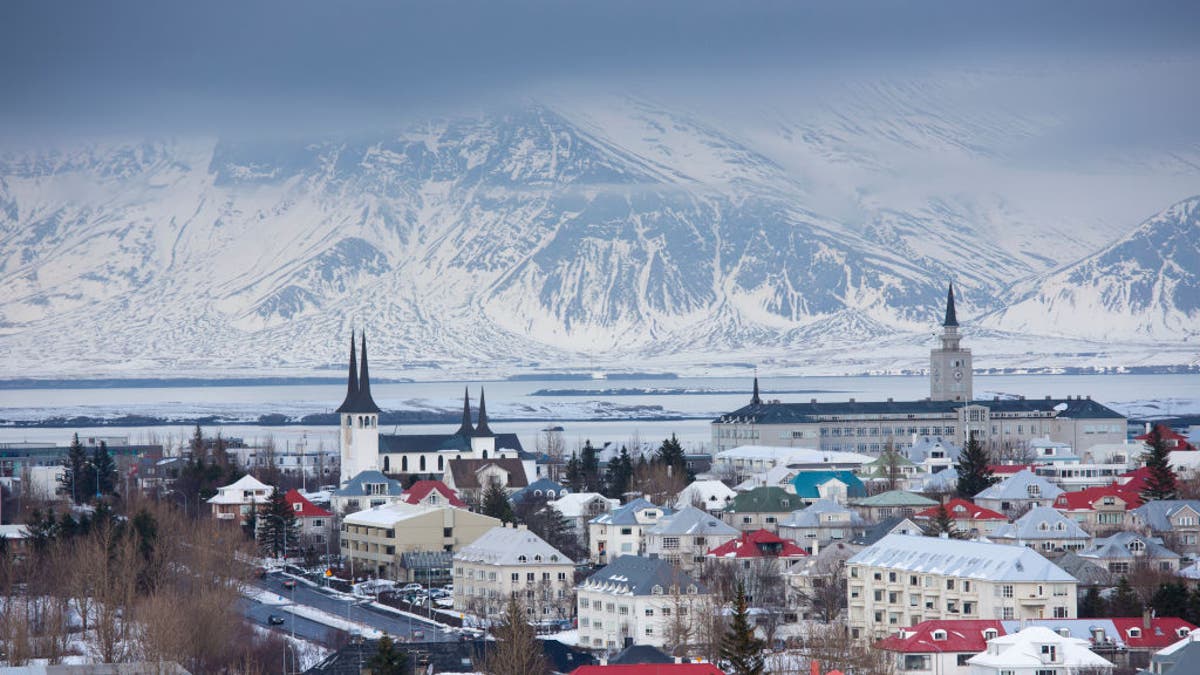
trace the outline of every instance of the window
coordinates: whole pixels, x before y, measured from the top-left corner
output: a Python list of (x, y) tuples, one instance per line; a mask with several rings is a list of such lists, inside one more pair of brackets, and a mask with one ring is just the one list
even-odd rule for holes
[(1054, 618), (1058, 619), (1069, 618), (1068, 607), (1059, 606), (1054, 608)]
[(961, 668), (969, 666), (968, 661), (975, 654), (971, 654), (958, 654), (956, 658), (956, 662), (957, 666)]
[(653, 617), (654, 615), (654, 609), (652, 608), (646, 608), (644, 611), (645, 616), (648, 617)]
[(679, 537), (664, 537), (662, 541), (662, 547), (665, 549), (679, 549), (680, 541)]
[(930, 670), (931, 656), (922, 654), (905, 654), (903, 661), (903, 670), (916, 670), (925, 671)]
[(943, 641), (947, 639), (947, 635), (946, 631), (942, 630), (936, 630), (932, 632), (932, 639), (936, 641)]
[(1014, 620), (1014, 608), (1010, 607), (1004, 607), (1003, 609), (1002, 616), (1003, 620)]
[(1010, 598), (1014, 597), (1012, 585), (1002, 585), (1001, 588), (1001, 596), (1004, 598)]

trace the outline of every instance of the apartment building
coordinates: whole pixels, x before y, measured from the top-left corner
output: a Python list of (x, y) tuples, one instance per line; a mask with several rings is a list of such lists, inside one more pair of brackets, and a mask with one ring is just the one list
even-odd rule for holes
[(664, 559), (689, 573), (702, 565), (709, 550), (736, 539), (741, 535), (740, 531), (705, 511), (692, 506), (687, 506), (678, 512), (663, 518), (655, 525), (645, 531), (645, 549), (647, 556)]
[(881, 638), (903, 627), (914, 626), (925, 620), (969, 618), (984, 619), (1072, 618), (1076, 616), (1076, 579), (1040, 555), (1026, 547), (908, 535), (890, 534), (847, 560), (846, 568), (850, 627), (853, 635)]
[(591, 561), (602, 565), (621, 555), (640, 555), (644, 550), (643, 532), (658, 523), (661, 518), (674, 512), (668, 508), (658, 506), (644, 498), (638, 498), (611, 512), (603, 514), (592, 519), (588, 525), (589, 550)]
[(630, 644), (647, 645), (670, 649), (676, 646), (679, 635), (693, 634), (700, 615), (713, 600), (707, 588), (665, 560), (626, 555), (616, 558), (612, 563), (589, 576), (577, 589), (579, 646), (616, 651)]
[(574, 608), (574, 564), (572, 560), (523, 526), (514, 528), (501, 526), (492, 528), (454, 556), (453, 571), (455, 589), (454, 610), (492, 619), (499, 618), (503, 613), (510, 597), (518, 597), (532, 620), (569, 618)]
[(473, 542), (493, 528), (501, 524), (498, 519), (449, 506), (438, 507), (398, 502), (374, 507), (345, 516), (341, 525), (341, 550), (357, 573), (375, 575), (382, 579), (401, 579), (402, 562), (401, 557), (404, 553), (427, 551), (456, 551)]

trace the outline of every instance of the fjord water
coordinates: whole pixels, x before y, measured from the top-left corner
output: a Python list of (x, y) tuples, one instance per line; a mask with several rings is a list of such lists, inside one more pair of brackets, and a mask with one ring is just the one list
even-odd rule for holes
[[(382, 383), (372, 385), (376, 400), (385, 409), (445, 411), (460, 407), (464, 386), (470, 390), (474, 407), (480, 387), (486, 388), (489, 408), (496, 430), (517, 433), (528, 448), (534, 448), (538, 431), (552, 423), (563, 427), (569, 448), (584, 440), (625, 442), (634, 437), (654, 441), (674, 433), (690, 444), (708, 443), (710, 417), (739, 408), (749, 400), (750, 375), (744, 378), (698, 378), (614, 380), (521, 380)], [(332, 411), (344, 396), (344, 384), (277, 384), (266, 386), (208, 386), (0, 389), (0, 420), (32, 420), (70, 416), (105, 417), (134, 414), (181, 420), (208, 415), (251, 419), (265, 413), (300, 415)], [(1200, 378), (1193, 374), (1105, 375), (999, 375), (974, 377), (976, 398), (1023, 395), (1029, 398), (1087, 396), (1132, 415), (1200, 414)], [(785, 401), (910, 400), (928, 396), (928, 379), (918, 376), (877, 376), (869, 377), (760, 377), (763, 399)], [(150, 427), (0, 428), (0, 442), (25, 441), (67, 442), (71, 433), (129, 436), (131, 441), (179, 442), (191, 433), (191, 425), (182, 423)], [(290, 425), (273, 427), (229, 424), (222, 433), (251, 441), (271, 435), (277, 442), (290, 443), (305, 437), (310, 447), (337, 447), (334, 427)], [(436, 433), (454, 431), (454, 423), (392, 426), (383, 431)], [(661, 416), (642, 409), (634, 413), (642, 419), (622, 419), (622, 407), (661, 406)], [(535, 396), (539, 390), (570, 390), (573, 395)], [(659, 391), (624, 395), (603, 391), (616, 389)], [(674, 417), (687, 419), (651, 419), (647, 417)]]

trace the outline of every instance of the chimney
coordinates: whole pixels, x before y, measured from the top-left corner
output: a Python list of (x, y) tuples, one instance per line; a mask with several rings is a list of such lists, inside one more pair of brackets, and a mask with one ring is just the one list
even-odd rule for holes
[(1045, 400), (1051, 400), (1051, 396), (1050, 395), (1046, 395), (1045, 398)]
[(888, 403), (893, 403), (893, 397), (888, 397), (887, 400)]
[(855, 403), (855, 398), (850, 398), (849, 401), (849, 403)]
[(810, 404), (815, 404), (817, 403), (817, 399), (815, 398), (811, 398), (810, 400)]
[(1150, 630), (1153, 613), (1151, 609), (1148, 608), (1143, 611), (1143, 628), (1146, 632)]

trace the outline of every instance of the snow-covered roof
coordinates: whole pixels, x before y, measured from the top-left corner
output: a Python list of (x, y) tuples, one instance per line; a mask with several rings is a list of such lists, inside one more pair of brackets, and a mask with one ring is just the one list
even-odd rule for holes
[(688, 485), (677, 495), (676, 508), (681, 508), (698, 502), (704, 504), (707, 509), (714, 510), (722, 507), (736, 496), (736, 492), (718, 480), (697, 480)]
[(637, 514), (647, 509), (653, 509), (659, 511), (661, 515), (668, 515), (674, 512), (671, 508), (659, 507), (645, 498), (638, 498), (611, 512), (593, 518), (590, 522), (599, 524), (620, 525), (638, 525), (643, 523), (638, 519)]
[[(794, 511), (784, 520), (778, 524), (782, 527), (821, 527), (820, 515), (833, 513), (848, 516), (850, 526), (865, 526), (865, 520), (856, 512), (832, 500), (826, 499), (819, 499), (805, 508)], [(839, 528), (847, 525), (839, 520), (836, 524)]]
[(346, 524), (355, 525), (390, 528), (401, 522), (449, 507), (428, 506), (423, 504), (411, 504), (404, 502), (394, 502), (356, 512), (343, 518)]
[(968, 661), (970, 665), (1008, 669), (1034, 669), (1045, 665), (1041, 651), (1041, 645), (1055, 645), (1059, 660), (1055, 663), (1071, 670), (1083, 668), (1114, 668), (1113, 664), (1092, 652), (1086, 640), (1062, 636), (1043, 626), (1032, 626), (1016, 633), (995, 638), (989, 641), (987, 651), (972, 657)]
[[(1141, 535), (1134, 532), (1122, 531), (1105, 538), (1098, 538), (1091, 547), (1077, 554), (1082, 558), (1101, 560), (1166, 559), (1176, 559), (1181, 556), (1165, 546), (1160, 538)], [(1134, 547), (1141, 548), (1137, 554), (1132, 551)]]
[(1173, 526), (1170, 520), (1179, 510), (1189, 507), (1200, 516), (1200, 500), (1155, 500), (1146, 503), (1130, 511), (1139, 518), (1153, 531), (1159, 532), (1172, 530)]
[(586, 514), (584, 510), (586, 506), (596, 500), (607, 502), (610, 510), (619, 506), (619, 500), (604, 497), (601, 493), (593, 492), (585, 492), (581, 493), (570, 493), (556, 500), (552, 501), (548, 504), (559, 511), (564, 517), (573, 518), (579, 517)]
[[(1042, 499), (1052, 500), (1064, 491), (1043, 477), (1037, 475), (1027, 469), (1023, 469), (1001, 481), (991, 486), (976, 495), (974, 499), (1013, 500)], [(1037, 486), (1036, 496), (1030, 495), (1030, 486)]]
[(686, 506), (674, 514), (663, 518), (656, 524), (646, 531), (646, 535), (693, 535), (716, 536), (738, 536), (740, 531), (705, 511), (692, 506)]
[(553, 564), (574, 565), (570, 558), (556, 549), (536, 534), (527, 529), (506, 527), (493, 527), (471, 544), (461, 549), (453, 558), (457, 561), (506, 566), (530, 564), (538, 565)]
[(736, 486), (736, 491), (747, 491), (760, 486), (780, 486), (791, 482), (798, 470), (784, 465), (776, 465), (764, 471), (755, 473)]
[(962, 448), (948, 439), (944, 439), (939, 436), (924, 436), (918, 438), (907, 450), (908, 458), (916, 463), (924, 462), (934, 450), (942, 450), (945, 454), (945, 459), (956, 462)]
[(264, 495), (268, 495), (273, 491), (272, 487), (247, 474), (230, 485), (219, 487), (216, 495), (206, 501), (211, 504), (245, 504), (252, 500), (244, 495), (248, 492), (258, 493), (253, 499), (257, 500)]
[(914, 572), (937, 574), (993, 581), (1021, 581), (1076, 582), (1073, 577), (1028, 547), (899, 534), (889, 534), (856, 555), (847, 562)]
[(1077, 522), (1048, 506), (1040, 506), (1031, 509), (1014, 522), (998, 526), (990, 536), (994, 539), (1020, 539), (1024, 540), (1049, 539), (1053, 540), (1064, 539), (1078, 539), (1090, 541), (1091, 537)]

